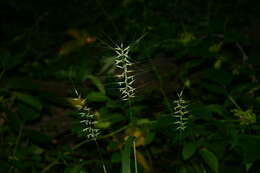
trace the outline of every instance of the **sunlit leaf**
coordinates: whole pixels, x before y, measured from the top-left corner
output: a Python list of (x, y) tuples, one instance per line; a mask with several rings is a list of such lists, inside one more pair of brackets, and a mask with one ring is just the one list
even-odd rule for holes
[(66, 98), (66, 102), (72, 106), (73, 107), (78, 108), (76, 109), (81, 109), (86, 103), (86, 99), (78, 98)]

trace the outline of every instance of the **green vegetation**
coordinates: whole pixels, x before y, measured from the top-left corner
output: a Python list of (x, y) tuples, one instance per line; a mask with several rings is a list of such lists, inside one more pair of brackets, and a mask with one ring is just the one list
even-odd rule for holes
[(55, 1), (12, 0), (0, 2), (0, 29), (1, 33), (0, 46), (0, 172), (15, 173), (179, 173), (260, 173), (260, 125), (259, 120), (260, 110), (259, 55), (260, 36), (259, 9), (260, 5), (258, 1), (236, 0), (226, 1), (170, 0), (158, 1), (137, 0), (109, 1), (71, 0)]

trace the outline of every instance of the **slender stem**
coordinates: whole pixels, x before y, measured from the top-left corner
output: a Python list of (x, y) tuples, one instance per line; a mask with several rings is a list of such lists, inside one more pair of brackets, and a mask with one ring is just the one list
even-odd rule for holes
[[(97, 138), (97, 140), (104, 139), (115, 135), (115, 134), (119, 133), (124, 130), (128, 128), (131, 125), (126, 125), (128, 126), (124, 126), (121, 128), (108, 134)], [(95, 139), (87, 139), (74, 146), (71, 150), (71, 152), (65, 152), (64, 155), (66, 155), (70, 154), (74, 151), (81, 147), (83, 145), (94, 140)], [(46, 172), (54, 166), (54, 165), (58, 164), (58, 162), (59, 158), (58, 158), (54, 160), (45, 168), (43, 170), (41, 173), (45, 173)]]
[(133, 121), (133, 114), (131, 109), (132, 105), (130, 98), (128, 101), (129, 111), (130, 123), (134, 122)]
[(99, 145), (96, 139), (96, 137), (94, 140), (97, 147), (97, 150), (102, 163), (102, 166), (104, 173), (107, 173), (105, 165), (104, 160), (101, 153)]
[(133, 145), (134, 154), (135, 168), (135, 173), (138, 173), (138, 169), (137, 160), (136, 149), (136, 145), (134, 140)]
[(242, 110), (240, 106), (237, 104), (235, 100), (231, 95), (227, 94), (228, 98), (238, 109)]
[[(97, 140), (103, 139), (113, 136), (118, 133), (119, 133), (129, 127), (129, 124), (128, 126), (124, 126), (121, 128), (106, 135), (98, 137)], [(73, 151), (77, 149), (83, 145), (89, 142), (93, 141), (93, 139), (87, 139), (83, 141), (73, 147), (72, 150)]]
[(16, 154), (17, 148), (20, 142), (22, 135), (23, 128), (23, 124), (21, 124), (19, 131), (18, 137), (17, 137), (15, 145), (13, 152), (13, 156), (17, 155)]
[(240, 106), (239, 106), (235, 100), (229, 93), (226, 89), (225, 86), (221, 86), (224, 88), (226, 96), (227, 96), (230, 101), (234, 104), (236, 108), (242, 110)]
[(60, 159), (56, 159), (52, 162), (46, 167), (45, 168), (41, 173), (45, 173), (46, 172), (55, 165), (58, 164), (58, 160)]

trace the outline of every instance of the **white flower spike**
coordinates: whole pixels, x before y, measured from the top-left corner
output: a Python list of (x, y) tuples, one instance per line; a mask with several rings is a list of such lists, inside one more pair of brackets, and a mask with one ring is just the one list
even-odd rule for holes
[(95, 115), (91, 113), (91, 109), (89, 108), (85, 105), (84, 106), (80, 111), (78, 114), (80, 115), (83, 120), (80, 121), (80, 123), (81, 123), (85, 126), (83, 130), (83, 132), (86, 132), (87, 134), (87, 138), (91, 139), (95, 139), (96, 141), (96, 139), (100, 133), (98, 128), (97, 130), (95, 127), (95, 124), (99, 123), (97, 122), (99, 121), (95, 121)]
[(187, 109), (187, 105), (188, 107), (187, 103), (188, 103), (187, 101), (183, 99), (182, 95), (183, 93), (183, 89), (181, 92), (177, 94), (178, 96), (178, 100), (175, 100), (174, 103), (175, 104), (173, 117), (177, 120), (176, 121), (174, 124), (178, 127), (175, 128), (180, 131), (184, 131), (185, 130), (187, 126), (186, 126), (187, 124), (189, 111)]
[(134, 75), (132, 75), (133, 71), (128, 69), (134, 64), (130, 61), (129, 53), (130, 49), (130, 46), (128, 46), (124, 48), (123, 44), (120, 45), (115, 48), (114, 49), (117, 55), (115, 58), (115, 65), (121, 72), (121, 74), (115, 76), (121, 81), (116, 82), (120, 85), (119, 92), (120, 90), (122, 97), (121, 95), (122, 100), (128, 100), (135, 97), (135, 89), (133, 86), (134, 80), (135, 82)]

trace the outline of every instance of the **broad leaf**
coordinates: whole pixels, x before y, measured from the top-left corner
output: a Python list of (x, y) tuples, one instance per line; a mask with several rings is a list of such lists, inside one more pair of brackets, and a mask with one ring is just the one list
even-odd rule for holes
[(219, 167), (219, 163), (217, 158), (214, 153), (205, 148), (204, 148), (200, 150), (200, 154), (205, 162), (214, 173), (218, 173)]
[(186, 160), (190, 158), (195, 152), (197, 148), (197, 145), (194, 143), (185, 143), (183, 147), (182, 154), (184, 160)]

